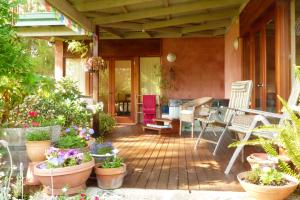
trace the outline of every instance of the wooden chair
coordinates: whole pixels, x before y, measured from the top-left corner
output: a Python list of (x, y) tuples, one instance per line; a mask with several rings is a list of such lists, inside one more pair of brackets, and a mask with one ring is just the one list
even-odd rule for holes
[[(284, 121), (288, 119), (288, 115), (287, 111), (284, 111), (283, 114), (272, 113), (258, 110), (250, 109), (238, 109), (239, 113), (240, 112), (248, 113), (248, 115), (240, 116), (235, 116), (232, 121), (232, 125), (227, 128), (231, 131), (237, 132), (244, 135), (241, 142), (247, 142), (252, 135), (259, 137), (269, 138), (275, 138), (278, 133), (273, 132), (269, 131), (254, 131), (257, 126), (264, 125), (271, 125), (271, 119), (279, 119), (279, 125), (283, 125)], [(291, 108), (295, 107), (298, 103), (300, 94), (300, 83), (296, 80), (288, 100), (288, 104)], [(245, 145), (239, 145), (235, 150), (228, 164), (224, 173), (229, 174), (234, 163), (243, 149)]]
[(185, 122), (191, 123), (192, 127), (191, 132), (191, 137), (193, 137), (194, 133), (194, 124), (196, 117), (198, 117), (200, 112), (203, 107), (209, 107), (213, 99), (212, 97), (202, 97), (188, 102), (181, 105), (180, 107), (179, 120), (180, 120), (179, 133), (180, 137), (182, 133), (182, 123)]
[(204, 140), (208, 142), (216, 145), (216, 146), (213, 153), (215, 155), (225, 135), (228, 131), (228, 127), (231, 125), (231, 121), (233, 117), (235, 114), (242, 115), (245, 113), (241, 112), (236, 113), (234, 109), (242, 108), (244, 109), (249, 108), (252, 91), (252, 82), (253, 81), (249, 80), (247, 81), (239, 81), (232, 83), (231, 89), (231, 93), (229, 103), (229, 105), (225, 113), (225, 115), (223, 119), (220, 117), (218, 109), (211, 108), (211, 109), (210, 113), (208, 117), (203, 117), (197, 118), (203, 126), (203, 128), (199, 135), (195, 145), (194, 147), (195, 151), (197, 147), (206, 130), (207, 126), (209, 125), (213, 127), (218, 126), (216, 127), (221, 127), (224, 129), (223, 130), (218, 140), (219, 141), (208, 140)]

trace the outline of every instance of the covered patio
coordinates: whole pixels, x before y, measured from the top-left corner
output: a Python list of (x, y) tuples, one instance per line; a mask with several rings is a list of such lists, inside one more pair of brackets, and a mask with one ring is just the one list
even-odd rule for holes
[[(68, 136), (70, 128), (82, 135), (90, 142), (91, 136), (100, 140), (99, 145), (110, 141), (117, 152), (106, 154), (113, 158), (121, 157), (126, 165), (119, 165), (127, 170), (121, 190), (115, 190), (117, 195), (146, 191), (147, 199), (157, 191), (157, 199), (171, 191), (183, 196), (189, 192), (187, 199), (196, 199), (199, 193), (209, 200), (210, 193), (206, 191), (218, 191), (214, 199), (251, 199), (244, 191), (237, 178), (238, 173), (252, 169), (244, 158), (253, 153), (263, 152), (263, 148), (248, 146), (237, 152), (232, 167), (226, 172), (236, 149), (227, 147), (235, 140), (243, 140), (250, 131), (231, 130), (224, 138), (216, 155), (214, 151), (215, 145), (206, 141), (211, 140), (218, 141), (221, 132), (231, 126), (236, 113), (243, 115), (251, 109), (256, 109), (256, 113), (249, 114), (247, 120), (263, 115), (268, 119), (274, 116), (280, 118), (273, 121), (281, 125), (282, 103), (277, 99), (277, 95), (286, 100), (291, 96), (296, 108), (299, 104), (299, 94), (291, 94), (292, 87), (297, 85), (294, 73), (300, 60), (300, 46), (296, 45), (300, 40), (300, 2), (294, 0), (90, 0), (42, 0), (16, 10), (20, 18), (13, 24), (18, 36), (48, 41), (50, 47), (54, 46), (55, 62), (53, 77), (58, 82), (67, 78), (73, 80), (79, 89), (76, 98), (83, 100), (91, 118), (86, 124), (93, 127), (92, 130), (84, 126), (78, 127), (70, 122), (61, 132)], [(168, 127), (166, 132), (146, 132), (142, 126), (148, 126), (145, 112), (146, 96), (154, 99), (150, 121), (162, 120), (176, 124)], [(182, 105), (204, 97), (210, 100), (198, 106), (206, 112), (198, 111), (193, 104), (186, 111), (193, 111), (191, 125), (182, 119)], [(104, 193), (109, 191), (94, 188), (97, 186), (96, 177), (92, 175), (87, 180), (88, 191)], [(106, 126), (105, 121), (101, 125), (101, 113), (112, 120), (113, 131), (101, 132), (101, 126)], [(208, 124), (220, 121), (210, 118), (212, 111), (219, 116), (223, 123), (220, 129), (209, 126), (205, 133), (204, 130)], [(93, 68), (93, 64), (89, 64), (90, 59), (98, 59), (102, 67)], [(86, 148), (90, 154), (92, 147), (88, 144), (79, 150)], [(197, 140), (203, 132), (204, 136), (198, 145)], [(156, 130), (167, 124), (163, 121)], [(232, 109), (235, 114), (228, 117)], [(31, 113), (35, 119), (37, 113)], [(95, 157), (90, 156), (90, 163)], [(74, 114), (66, 112), (66, 116)], [(231, 120), (225, 121), (226, 116)], [(80, 117), (76, 121), (80, 124)]]

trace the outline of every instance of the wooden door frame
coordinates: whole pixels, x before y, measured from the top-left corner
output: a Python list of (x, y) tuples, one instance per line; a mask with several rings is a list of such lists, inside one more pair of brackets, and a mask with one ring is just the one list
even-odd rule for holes
[[(271, 6), (270, 10), (261, 17), (259, 19), (256, 23), (253, 24), (249, 32), (249, 36), (244, 37), (249, 39), (249, 46), (250, 44), (249, 51), (250, 55), (249, 56), (249, 60), (250, 68), (249, 66), (250, 74), (250, 79), (253, 80), (254, 86), (254, 88), (252, 98), (252, 102), (251, 107), (254, 108), (256, 107), (256, 99), (257, 95), (256, 90), (256, 78), (257, 80), (256, 73), (256, 51), (255, 53), (256, 48), (255, 35), (258, 31), (260, 34), (259, 42), (260, 44), (260, 55), (261, 79), (261, 83), (263, 86), (261, 92), (261, 106), (262, 110), (266, 110), (267, 106), (267, 57), (266, 34), (266, 27), (267, 23), (271, 20), (274, 20), (274, 24), (275, 22), (275, 8)], [(277, 87), (278, 82), (279, 81), (275, 80), (275, 87)], [(277, 98), (276, 100), (276, 106), (277, 104)]]
[[(105, 57), (104, 60), (108, 60), (109, 62), (109, 76), (108, 107), (108, 113), (109, 113), (113, 116), (115, 116), (117, 120), (118, 123), (135, 123), (136, 119), (136, 114), (135, 103), (136, 99), (135, 98), (138, 93), (139, 89), (139, 57)], [(131, 62), (131, 104), (130, 109), (131, 107), (131, 113), (130, 117), (116, 117), (115, 110), (115, 61), (118, 60), (130, 60)]]

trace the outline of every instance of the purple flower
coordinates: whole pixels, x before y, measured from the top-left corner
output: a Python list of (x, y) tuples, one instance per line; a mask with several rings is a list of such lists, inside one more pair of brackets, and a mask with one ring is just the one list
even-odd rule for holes
[(56, 153), (60, 150), (54, 147), (50, 147), (47, 151), (47, 155), (54, 154), (52, 153)]
[(89, 134), (91, 134), (91, 135), (95, 133), (96, 132), (92, 129), (89, 129)]
[(73, 128), (76, 130), (78, 130), (78, 127), (74, 125), (73, 124)]
[(82, 135), (86, 133), (86, 128), (83, 128), (80, 132), (79, 134)]
[(70, 131), (70, 128), (68, 128), (64, 131), (67, 133), (71, 132)]
[(90, 139), (90, 135), (86, 135), (85, 138), (85, 140), (89, 140)]
[(75, 157), (78, 153), (78, 151), (74, 149), (70, 149), (72, 150), (67, 151), (64, 156), (65, 159), (67, 159), (71, 157)]
[(63, 157), (59, 156), (59, 157), (56, 158), (56, 157), (48, 159), (48, 162), (55, 166), (58, 166), (63, 164), (65, 160)]

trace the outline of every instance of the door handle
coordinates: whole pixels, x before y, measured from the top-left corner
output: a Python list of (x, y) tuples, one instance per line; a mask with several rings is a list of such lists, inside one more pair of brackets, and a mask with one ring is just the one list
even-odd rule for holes
[(265, 86), (261, 83), (257, 84), (257, 87), (261, 87)]

